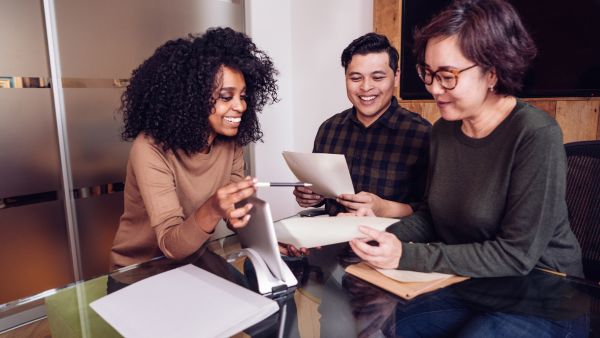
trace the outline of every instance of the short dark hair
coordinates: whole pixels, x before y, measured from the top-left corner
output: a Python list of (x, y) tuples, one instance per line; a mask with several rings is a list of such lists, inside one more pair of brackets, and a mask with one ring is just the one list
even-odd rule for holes
[(535, 58), (537, 51), (535, 44), (527, 31), (524, 27), (518, 14), (511, 4), (503, 0), (456, 0), (423, 27), (415, 30), (414, 37), (415, 42), (414, 51), (418, 63), (424, 64), (425, 52), (428, 41), (434, 38), (442, 38), (456, 35), (462, 53), (469, 59), (487, 71), (495, 69), (498, 80), (495, 89), (496, 93), (515, 95), (522, 87), (522, 80), (531, 62)]
[(345, 70), (346, 70), (351, 61), (353, 56), (357, 54), (364, 55), (374, 53), (386, 52), (389, 57), (389, 67), (395, 72), (398, 68), (399, 54), (395, 47), (392, 46), (386, 36), (372, 32), (364, 35), (352, 41), (343, 51), (341, 57), (341, 63)]
[(267, 103), (277, 101), (276, 71), (270, 58), (262, 51), (244, 34), (230, 29), (232, 28), (209, 28), (202, 36), (190, 35), (186, 38), (172, 39), (161, 46), (133, 72), (128, 86), (121, 98), (121, 110), (124, 122), (122, 136), (123, 140), (134, 140), (141, 132), (149, 135), (165, 150), (182, 150), (189, 154), (197, 153), (206, 147), (211, 130), (208, 118), (215, 103), (213, 93), (219, 82), (223, 65), (243, 73), (246, 84), (246, 99), (247, 107), (236, 136), (231, 139), (241, 146), (261, 139), (262, 135), (257, 115)]

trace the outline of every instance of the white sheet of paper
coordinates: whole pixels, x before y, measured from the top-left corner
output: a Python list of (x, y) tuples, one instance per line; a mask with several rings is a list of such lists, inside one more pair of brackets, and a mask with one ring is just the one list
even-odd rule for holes
[(432, 272), (430, 273), (419, 272), (406, 270), (384, 269), (375, 269), (379, 272), (392, 279), (402, 282), (427, 282), (435, 280), (447, 279), (455, 275)]
[(121, 334), (126, 337), (223, 337), (235, 334), (268, 317), (279, 309), (276, 302), (192, 265), (187, 265), (145, 279), (99, 299), (89, 304), (95, 311)]
[(296, 217), (284, 219), (279, 221), (274, 224), (278, 242), (294, 245), (298, 248), (304, 247), (309, 248), (345, 242), (357, 237), (366, 237), (358, 229), (359, 225), (366, 225), (381, 231), (385, 230), (390, 225), (399, 221), (398, 219), (375, 217), (355, 217), (351, 216), (343, 217)]
[(346, 160), (344, 155), (338, 154), (314, 153), (304, 153), (284, 151), (283, 156), (288, 166), (299, 181), (314, 184), (310, 189), (319, 194), (329, 198), (333, 198), (341, 194), (353, 194), (355, 193), (352, 181)]

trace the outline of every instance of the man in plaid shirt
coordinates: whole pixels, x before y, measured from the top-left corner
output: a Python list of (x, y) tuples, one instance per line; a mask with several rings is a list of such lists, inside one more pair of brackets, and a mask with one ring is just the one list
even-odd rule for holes
[(403, 217), (411, 214), (415, 206), (422, 200), (428, 161), (429, 135), (431, 124), (419, 115), (401, 107), (393, 95), (394, 87), (399, 85), (398, 53), (385, 36), (374, 33), (368, 33), (352, 42), (342, 53), (341, 62), (345, 70), (347, 95), (353, 107), (331, 117), (320, 126), (314, 144), (313, 152), (344, 154), (349, 167), (356, 194), (344, 194), (335, 199), (325, 199), (308, 188), (298, 187), (293, 191), (297, 201), (301, 207), (317, 207), (324, 203), (329, 214), (334, 215), (340, 212), (353, 212), (362, 207), (371, 209), (379, 217)]

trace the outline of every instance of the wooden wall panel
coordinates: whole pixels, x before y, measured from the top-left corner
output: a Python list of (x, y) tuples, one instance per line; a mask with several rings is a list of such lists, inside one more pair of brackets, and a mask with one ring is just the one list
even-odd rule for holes
[(598, 123), (597, 134), (596, 139), (600, 139), (600, 114), (599, 112)]
[[(374, 26), (373, 31), (384, 35), (389, 39), (391, 44), (396, 48), (401, 56), (401, 28), (402, 6), (402, 2), (398, 0), (373, 0), (373, 20)], [(396, 87), (394, 93), (399, 98), (399, 87)]]
[(401, 106), (411, 111), (419, 114), (426, 119), (432, 124), (440, 118), (440, 113), (435, 102), (431, 101), (411, 101), (407, 100), (405, 101), (401, 101), (399, 102)]
[(553, 100), (525, 100), (527, 101), (531, 104), (547, 112), (551, 117), (555, 118), (556, 116), (556, 111), (557, 101)]
[(401, 2), (397, 0), (374, 0), (373, 23), (377, 22), (380, 24), (374, 25), (374, 31), (387, 36), (393, 46), (397, 48), (400, 53), (400, 45), (401, 23), (400, 24), (401, 16)]
[(558, 101), (556, 107), (556, 119), (562, 129), (565, 143), (577, 141), (600, 139), (598, 133), (599, 125), (599, 119), (600, 101), (595, 101), (587, 100), (585, 101)]

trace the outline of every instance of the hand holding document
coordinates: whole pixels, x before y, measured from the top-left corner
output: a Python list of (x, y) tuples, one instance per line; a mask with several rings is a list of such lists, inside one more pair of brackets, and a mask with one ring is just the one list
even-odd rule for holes
[(325, 197), (334, 198), (341, 194), (353, 194), (355, 193), (349, 170), (344, 155), (337, 154), (315, 153), (304, 153), (284, 151), (283, 156), (290, 169), (293, 173), (300, 181), (312, 184), (311, 190)]
[(391, 224), (398, 222), (398, 219), (375, 217), (294, 217), (281, 220), (275, 223), (275, 231), (278, 242), (286, 244), (290, 244), (298, 248), (310, 248), (327, 245), (345, 242), (357, 237), (365, 237), (357, 228), (361, 225), (365, 225), (381, 231), (385, 230)]

